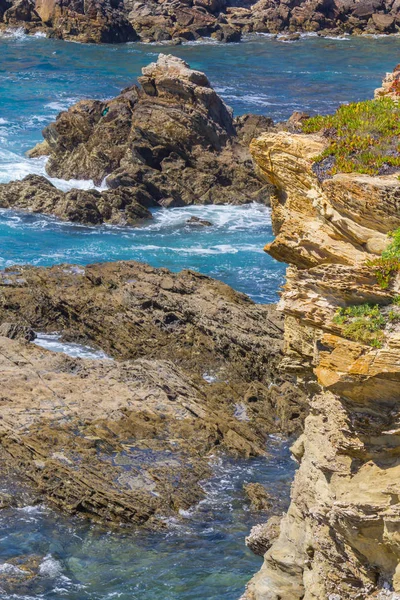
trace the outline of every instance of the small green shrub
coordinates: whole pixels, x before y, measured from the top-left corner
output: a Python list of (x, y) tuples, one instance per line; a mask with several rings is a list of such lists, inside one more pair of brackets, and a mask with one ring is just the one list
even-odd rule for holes
[(392, 240), (386, 249), (382, 253), (381, 257), (367, 261), (366, 265), (374, 269), (377, 280), (382, 289), (387, 289), (393, 276), (400, 271), (400, 228), (388, 234)]
[(379, 174), (383, 167), (400, 168), (400, 146), (399, 142), (400, 128), (400, 105), (389, 98), (384, 98), (343, 105), (332, 115), (312, 117), (303, 123), (303, 133), (310, 133), (324, 132), (329, 141), (329, 146), (315, 161), (320, 162), (329, 157), (334, 157), (333, 165), (326, 174), (357, 172), (364, 174)]
[(383, 330), (386, 324), (386, 320), (378, 305), (363, 304), (361, 305), (354, 305), (344, 308), (339, 308), (333, 318), (335, 323), (343, 327), (343, 335), (347, 338), (365, 344), (371, 345), (375, 347), (380, 348), (384, 339), (384, 334)]

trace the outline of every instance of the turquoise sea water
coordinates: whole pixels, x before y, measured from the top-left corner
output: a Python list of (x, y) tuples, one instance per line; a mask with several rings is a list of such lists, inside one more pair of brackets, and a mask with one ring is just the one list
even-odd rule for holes
[[(18, 35), (0, 38), (0, 183), (22, 177), (31, 172), (44, 173), (44, 160), (26, 160), (23, 153), (41, 139), (41, 129), (63, 109), (80, 99), (90, 97), (103, 98), (112, 96), (135, 81), (143, 66), (155, 59), (160, 51), (180, 55), (194, 67), (205, 71), (215, 87), (237, 114), (252, 112), (267, 114), (276, 120), (287, 118), (295, 109), (313, 112), (329, 112), (342, 102), (370, 97), (386, 71), (392, 69), (400, 53), (400, 38), (328, 39), (306, 38), (294, 43), (283, 43), (261, 35), (241, 44), (223, 45), (214, 43), (192, 44), (176, 47), (136, 44), (117, 46), (93, 46)], [(134, 259), (173, 269), (192, 268), (221, 279), (260, 302), (275, 302), (285, 269), (262, 252), (262, 248), (272, 237), (268, 208), (210, 208), (202, 209), (191, 208), (167, 212), (159, 210), (151, 227), (136, 230), (90, 229), (57, 223), (52, 219), (19, 216), (8, 212), (0, 213), (0, 268), (13, 263), (29, 262), (40, 265), (62, 262), (86, 263), (107, 260)], [(184, 226), (185, 220), (193, 214), (205, 216), (217, 224), (209, 230), (197, 231)], [(56, 182), (60, 188), (91, 186), (90, 182)]]
[[(199, 505), (168, 523), (169, 531), (164, 533), (128, 532), (107, 532), (98, 526), (91, 526), (76, 518), (63, 517), (43, 507), (29, 506), (23, 509), (0, 511), (0, 598), (8, 600), (110, 600), (114, 598), (126, 600), (238, 600), (248, 579), (261, 565), (261, 557), (256, 557), (245, 547), (244, 540), (251, 526), (269, 515), (251, 512), (244, 499), (242, 489), (243, 483), (262, 480), (273, 483), (270, 492), (275, 501), (278, 514), (287, 508), (290, 483), (294, 472), (294, 463), (290, 460), (287, 443), (272, 437), (268, 444), (270, 458), (237, 461), (216, 459), (214, 478), (204, 484), (206, 498)], [(25, 585), (23, 578), (12, 589), (8, 587), (1, 593), (2, 581), (7, 573), (12, 574), (13, 558), (39, 556), (39, 575)]]
[[(241, 489), (244, 482), (261, 481), (276, 499), (276, 511), (285, 510), (294, 469), (285, 440), (269, 439), (270, 458), (245, 461), (215, 460), (215, 477), (205, 484), (206, 500), (171, 523), (168, 533), (108, 532), (78, 520), (65, 518), (42, 506), (0, 511), (0, 598), (4, 600), (104, 600), (114, 598), (129, 600), (238, 600), (246, 582), (262, 562), (245, 549), (244, 538), (254, 523), (264, 518), (250, 512)], [(0, 39), (0, 183), (22, 177), (31, 172), (44, 173), (44, 162), (27, 160), (23, 153), (41, 139), (40, 130), (61, 110), (84, 97), (108, 98), (135, 81), (142, 67), (154, 59), (161, 50), (183, 57), (194, 67), (206, 71), (213, 84), (237, 114), (255, 112), (269, 115), (277, 120), (286, 118), (295, 110), (329, 112), (342, 102), (370, 98), (386, 72), (399, 62), (400, 38), (329, 39), (307, 38), (295, 43), (283, 43), (261, 35), (239, 45), (195, 44), (172, 48), (152, 45), (87, 46), (19, 35)], [(45, 265), (61, 262), (84, 263), (132, 258), (173, 269), (192, 268), (219, 278), (261, 302), (275, 301), (285, 268), (271, 259), (261, 249), (272, 237), (269, 209), (261, 206), (231, 207), (198, 207), (155, 211), (153, 222), (136, 229), (104, 227), (90, 228), (63, 223), (51, 218), (0, 210), (0, 268), (17, 263)], [(39, 557), (39, 575), (25, 585), (10, 562), (17, 557)], [(198, 230), (187, 227), (185, 221), (193, 214), (205, 217), (214, 223), (213, 228)], [(63, 189), (76, 185), (88, 188), (90, 182), (55, 182)], [(10, 576), (16, 577), (13, 589), (3, 582)]]

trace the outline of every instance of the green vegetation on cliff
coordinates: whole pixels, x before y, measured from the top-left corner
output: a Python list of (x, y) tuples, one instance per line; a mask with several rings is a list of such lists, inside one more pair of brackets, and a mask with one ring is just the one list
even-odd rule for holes
[(400, 105), (388, 98), (383, 98), (356, 103), (341, 106), (334, 115), (318, 116), (306, 120), (303, 125), (303, 133), (322, 133), (329, 141), (329, 145), (323, 153), (315, 159), (317, 163), (330, 158), (327, 174), (332, 175), (340, 172), (344, 173), (355, 172), (374, 175), (392, 171), (400, 168)]
[(345, 307), (338, 308), (333, 318), (333, 322), (342, 327), (343, 336), (349, 339), (378, 348), (382, 347), (385, 336), (384, 330), (388, 325), (396, 323), (400, 321), (400, 296), (394, 296), (392, 305), (385, 307), (366, 303), (359, 305), (352, 305)]
[(338, 309), (333, 319), (334, 323), (343, 327), (343, 335), (347, 338), (362, 343), (371, 345), (377, 347), (381, 347), (384, 336), (383, 330), (386, 324), (386, 320), (381, 311), (378, 305), (363, 304), (361, 305), (354, 305)]
[(368, 266), (374, 269), (378, 283), (383, 289), (387, 289), (393, 276), (400, 271), (400, 228), (388, 234), (392, 238), (391, 242), (379, 258), (373, 259), (366, 262)]

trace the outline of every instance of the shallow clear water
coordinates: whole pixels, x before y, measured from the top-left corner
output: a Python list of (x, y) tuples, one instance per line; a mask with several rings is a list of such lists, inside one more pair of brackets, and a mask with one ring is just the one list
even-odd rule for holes
[[(28, 600), (33, 599), (104, 600), (114, 598), (132, 600), (238, 600), (250, 575), (260, 567), (261, 559), (254, 556), (244, 545), (244, 538), (252, 525), (268, 517), (250, 511), (242, 490), (243, 483), (262, 480), (270, 482), (272, 496), (277, 499), (275, 510), (278, 514), (286, 509), (289, 488), (295, 466), (289, 457), (288, 443), (272, 436), (268, 444), (270, 458), (236, 461), (227, 458), (215, 460), (215, 477), (204, 485), (207, 497), (191, 511), (186, 512), (178, 519), (170, 521), (168, 533), (130, 532), (109, 532), (80, 520), (62, 517), (42, 506), (0, 511), (0, 597), (4, 599)], [(30, 581), (26, 591), (22, 582), (14, 588), (15, 594), (1, 593), (2, 578), (12, 559), (22, 556), (40, 556), (40, 576)]]
[[(123, 46), (86, 46), (23, 36), (0, 38), (0, 183), (34, 172), (44, 173), (44, 160), (28, 161), (23, 153), (41, 139), (40, 130), (62, 110), (83, 97), (103, 98), (112, 96), (135, 81), (141, 69), (161, 51), (184, 57), (192, 66), (205, 71), (218, 91), (237, 113), (253, 112), (266, 114), (277, 120), (286, 118), (295, 110), (325, 113), (334, 110), (339, 103), (369, 98), (385, 73), (396, 64), (400, 48), (400, 38), (329, 39), (307, 38), (295, 43), (283, 43), (261, 35), (245, 43), (226, 46), (212, 43), (169, 47), (135, 44)], [(260, 516), (250, 513), (242, 492), (243, 482), (261, 481), (276, 498), (278, 510), (285, 510), (294, 469), (285, 440), (269, 439), (270, 458), (245, 461), (217, 460), (213, 480), (205, 484), (207, 499), (173, 523), (167, 533), (109, 532), (39, 507), (0, 511), (0, 597), (4, 599), (99, 600), (118, 598), (125, 600), (236, 600), (262, 561), (246, 550), (243, 539)], [(123, 259), (134, 259), (173, 269), (191, 268), (217, 277), (260, 302), (275, 301), (284, 269), (261, 250), (272, 237), (269, 208), (255, 206), (243, 207), (198, 207), (154, 211), (154, 221), (137, 229), (80, 227), (37, 215), (23, 215), (10, 211), (0, 211), (0, 268), (17, 263), (47, 265), (67, 261), (83, 265), (90, 262)], [(40, 556), (40, 576), (7, 592), (1, 589), (4, 574), (14, 572), (9, 562), (17, 556)], [(91, 351), (77, 346), (62, 347), (56, 338), (38, 340), (42, 345), (80, 355)], [(188, 228), (184, 222), (194, 214), (214, 222), (214, 227), (202, 229)], [(54, 182), (63, 189), (78, 185), (89, 188), (91, 182)]]

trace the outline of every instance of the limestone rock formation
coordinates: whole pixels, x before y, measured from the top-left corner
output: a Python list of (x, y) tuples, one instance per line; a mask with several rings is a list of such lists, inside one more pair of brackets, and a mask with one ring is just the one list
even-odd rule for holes
[[(400, 285), (400, 276), (395, 268), (384, 286), (380, 285), (376, 270), (369, 261), (379, 256), (390, 240), (388, 233), (400, 227), (400, 182), (397, 176), (338, 175), (321, 182), (313, 168), (313, 159), (324, 147), (324, 138), (280, 132), (265, 134), (253, 142), (252, 151), (259, 171), (278, 188), (273, 203), (275, 241), (266, 248), (275, 257), (290, 263), (279, 307), (285, 315), (285, 357), (282, 366), (296, 374), (298, 382), (309, 395), (310, 413), (306, 419), (304, 432), (292, 449), (300, 465), (292, 488), (290, 508), (281, 523), (279, 536), (266, 554), (263, 567), (250, 583), (244, 597), (248, 600), (299, 600), (396, 598), (400, 590), (400, 501), (399, 472), (400, 330), (395, 312)], [(377, 328), (382, 328), (380, 340), (366, 341), (361, 330), (358, 341), (335, 315), (345, 314), (346, 307), (368, 307), (367, 303), (381, 307), (375, 309), (382, 319)], [(386, 310), (395, 317), (385, 321)]]
[(270, 549), (275, 540), (279, 537), (280, 529), (280, 524), (283, 517), (275, 516), (270, 517), (266, 523), (256, 525), (251, 529), (250, 533), (245, 540), (246, 545), (252, 552), (258, 556), (264, 556), (266, 552)]
[[(0, 378), (2, 382), (0, 433), (0, 467), (28, 478), (36, 490), (61, 509), (109, 522), (162, 526), (163, 518), (189, 507), (203, 496), (199, 481), (211, 474), (208, 455), (220, 449), (241, 456), (263, 455), (266, 435), (273, 431), (293, 432), (300, 429), (305, 410), (304, 395), (298, 393), (291, 376), (281, 376), (277, 366), (281, 353), (282, 324), (273, 307), (257, 304), (220, 282), (189, 271), (176, 274), (137, 263), (118, 262), (79, 267), (63, 265), (46, 269), (30, 267), (12, 268), (0, 273)], [(99, 347), (116, 360), (76, 359), (39, 348), (30, 343), (11, 340), (9, 332), (26, 329), (50, 333), (56, 331), (69, 340)], [(236, 417), (236, 404), (245, 404), (248, 418), (245, 422)], [(257, 398), (247, 393), (256, 381), (258, 386)]]

